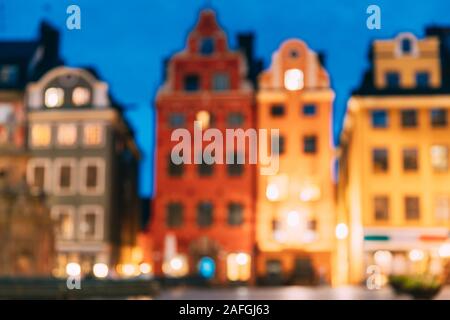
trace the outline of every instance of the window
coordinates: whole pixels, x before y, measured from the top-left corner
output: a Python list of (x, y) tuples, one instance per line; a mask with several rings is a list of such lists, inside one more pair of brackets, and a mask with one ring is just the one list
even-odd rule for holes
[(280, 117), (284, 115), (285, 113), (284, 105), (275, 105), (271, 107), (271, 116), (274, 117)]
[(167, 205), (166, 210), (166, 222), (167, 226), (172, 228), (176, 227), (180, 227), (183, 223), (183, 206), (181, 203), (177, 202), (172, 202)]
[(218, 73), (213, 75), (213, 90), (216, 91), (222, 91), (229, 90), (230, 88), (230, 82), (229, 75), (225, 73)]
[(90, 93), (89, 89), (84, 87), (77, 87), (73, 90), (72, 95), (72, 101), (75, 106), (84, 106), (89, 104), (91, 96)]
[(184, 90), (192, 92), (193, 91), (198, 91), (199, 89), (199, 76), (197, 75), (186, 75), (184, 79)]
[(212, 176), (214, 171), (214, 165), (212, 164), (208, 164), (205, 162), (203, 160), (201, 164), (198, 164), (198, 174), (203, 177)]
[(47, 159), (37, 158), (29, 160), (27, 167), (27, 182), (31, 187), (41, 191), (49, 191), (50, 183), (50, 160)]
[(430, 150), (431, 154), (431, 160), (432, 166), (435, 171), (447, 171), (448, 167), (448, 150), (447, 146), (441, 145), (433, 145)]
[(227, 124), (231, 127), (239, 127), (243, 125), (244, 121), (244, 117), (242, 113), (238, 112), (230, 112), (232, 113), (228, 114), (227, 120)]
[(83, 141), (84, 145), (92, 147), (102, 145), (104, 137), (104, 128), (103, 124), (97, 123), (89, 123), (91, 124), (86, 124), (83, 129)]
[(290, 58), (293, 58), (294, 59), (299, 57), (299, 52), (296, 50), (290, 50), (289, 54)]
[(62, 124), (57, 127), (57, 141), (58, 145), (63, 146), (75, 146), (75, 145), (77, 141), (77, 126), (74, 124)]
[(201, 39), (200, 49), (200, 53), (203, 55), (209, 55), (213, 53), (214, 51), (214, 39), (212, 38), (205, 38)]
[(102, 240), (103, 236), (103, 229), (104, 225), (103, 218), (103, 208), (100, 206), (92, 205), (80, 206), (80, 216), (79, 233), (80, 239), (85, 240)]
[(80, 176), (81, 180), (80, 189), (80, 193), (86, 195), (99, 195), (104, 192), (105, 180), (105, 164), (104, 159), (100, 158), (85, 158), (80, 161)]
[(379, 148), (377, 148), (373, 150), (373, 165), (374, 171), (375, 173), (386, 172), (388, 171), (388, 153), (387, 149)]
[(238, 159), (241, 158), (243, 158), (237, 153), (233, 153), (232, 155), (233, 159), (233, 163), (231, 163), (227, 164), (227, 172), (229, 176), (240, 176), (243, 174), (244, 168), (243, 164), (238, 163)]
[(275, 155), (280, 155), (285, 153), (285, 145), (286, 145), (285, 141), (285, 137), (281, 135), (280, 136), (274, 135), (276, 136), (272, 136), (272, 140), (271, 144), (272, 146), (276, 146), (276, 142), (278, 142), (278, 149), (277, 151), (275, 147), (273, 151), (271, 152)]
[(169, 123), (170, 127), (175, 128), (179, 128), (184, 126), (185, 124), (185, 115), (182, 113), (173, 113), (169, 115)]
[(51, 126), (47, 124), (33, 124), (31, 128), (31, 143), (32, 147), (46, 147), (50, 146), (51, 140)]
[(417, 111), (415, 110), (410, 109), (408, 110), (402, 110), (401, 113), (401, 121), (402, 127), (407, 128), (412, 128), (417, 126)]
[(303, 73), (301, 70), (297, 69), (290, 69), (285, 71), (284, 78), (284, 84), (286, 89), (290, 91), (300, 90), (303, 88), (304, 84), (304, 78)]
[(400, 78), (398, 73), (396, 72), (387, 72), (386, 75), (386, 84), (388, 88), (398, 88), (400, 84)]
[(228, 204), (228, 224), (232, 226), (237, 226), (242, 224), (243, 222), (243, 207), (240, 203), (236, 203), (232, 202)]
[(416, 86), (421, 88), (425, 88), (429, 86), (429, 73), (427, 72), (420, 72), (416, 73)]
[(211, 202), (200, 202), (197, 207), (197, 222), (198, 226), (202, 227), (206, 227), (212, 225), (213, 219), (213, 206)]
[(418, 168), (418, 153), (417, 149), (411, 148), (407, 149), (403, 149), (403, 169), (406, 171), (416, 171)]
[(61, 107), (63, 105), (64, 101), (64, 90), (61, 88), (48, 88), (45, 92), (45, 103), (46, 107), (51, 108)]
[(317, 152), (317, 139), (315, 135), (311, 135), (309, 136), (305, 136), (303, 139), (303, 149), (304, 153), (311, 154), (313, 154)]
[(406, 38), (405, 38), (401, 40), (401, 44), (402, 52), (403, 54), (407, 54), (411, 53), (412, 48), (411, 44), (411, 40)]
[(76, 178), (75, 172), (76, 162), (74, 159), (66, 158), (60, 158), (55, 160), (55, 166), (54, 164), (55, 172), (55, 181), (54, 185), (55, 189), (55, 193), (62, 195), (67, 195), (75, 193), (75, 176)]
[(417, 220), (420, 218), (419, 197), (408, 196), (406, 197), (405, 198), (405, 214), (406, 220)]
[(246, 281), (250, 279), (251, 275), (251, 258), (249, 254), (244, 253), (232, 253), (228, 254), (227, 259), (227, 268), (226, 266), (227, 273), (227, 277), (229, 281)]
[(374, 214), (375, 220), (380, 221), (385, 221), (389, 219), (389, 202), (388, 197), (384, 196), (376, 196), (374, 199)]
[(371, 111), (372, 127), (375, 128), (386, 128), (388, 125), (388, 114), (386, 110), (373, 110)]
[(183, 163), (179, 164), (176, 164), (172, 161), (171, 156), (169, 153), (168, 160), (168, 175), (172, 177), (180, 177), (182, 176), (184, 172), (184, 168)]
[(435, 213), (436, 221), (443, 222), (449, 222), (450, 220), (450, 196), (440, 195), (436, 197), (435, 204)]
[(431, 123), (432, 127), (445, 127), (447, 124), (447, 110), (443, 109), (432, 109), (430, 113), (431, 119)]
[(316, 113), (316, 106), (313, 104), (308, 104), (303, 106), (303, 115), (308, 116), (314, 116)]
[(74, 222), (75, 214), (73, 206), (54, 206), (51, 211), (51, 215), (53, 220), (55, 224), (55, 233), (56, 239), (61, 240), (71, 240), (74, 238), (74, 234), (75, 220)]
[(16, 65), (2, 65), (0, 68), (0, 83), (3, 83), (9, 85), (13, 85), (17, 83), (19, 79), (19, 67)]

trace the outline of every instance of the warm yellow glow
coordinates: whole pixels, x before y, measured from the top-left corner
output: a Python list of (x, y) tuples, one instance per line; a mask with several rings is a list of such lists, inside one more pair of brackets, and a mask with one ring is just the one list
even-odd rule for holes
[(303, 73), (301, 70), (297, 69), (290, 69), (285, 71), (284, 84), (286, 89), (291, 91), (300, 90), (303, 88), (304, 84), (304, 79)]
[(67, 275), (75, 277), (80, 275), (81, 273), (81, 268), (79, 264), (75, 262), (71, 262), (66, 265), (66, 271)]
[(187, 275), (189, 270), (188, 265), (187, 259), (185, 255), (178, 255), (163, 263), (163, 271), (167, 276), (174, 277), (182, 277)]
[(208, 111), (202, 110), (203, 111), (199, 111), (196, 115), (196, 121), (199, 121), (202, 129), (205, 129), (209, 127), (210, 125), (210, 114)]
[(31, 133), (31, 142), (32, 146), (38, 147), (42, 147), (50, 145), (51, 139), (51, 129), (50, 125), (44, 124), (36, 124), (32, 126)]
[(75, 124), (62, 124), (58, 127), (57, 136), (57, 140), (59, 145), (69, 146), (73, 146), (76, 142), (77, 138), (77, 128)]
[(109, 270), (108, 266), (106, 264), (102, 263), (96, 263), (93, 267), (93, 271), (94, 275), (98, 278), (103, 278), (107, 277)]
[(339, 223), (336, 227), (335, 232), (336, 238), (340, 240), (346, 239), (348, 235), (348, 229), (347, 225), (343, 223)]
[(251, 268), (250, 257), (247, 253), (232, 253), (227, 256), (227, 276), (230, 281), (246, 281), (250, 279), (251, 272)]
[(438, 252), (440, 257), (443, 258), (450, 258), (450, 243), (446, 243), (442, 245), (441, 245)]
[(136, 271), (136, 269), (134, 265), (132, 264), (124, 264), (122, 267), (122, 274), (127, 277), (131, 277), (131, 276), (135, 275)]
[(103, 134), (103, 126), (100, 124), (86, 124), (84, 127), (84, 131), (83, 136), (84, 134), (83, 140), (84, 138), (84, 144), (90, 146), (100, 145), (102, 142)]
[(64, 90), (61, 88), (48, 88), (45, 92), (45, 105), (49, 108), (53, 108), (62, 106), (64, 101)]
[(423, 251), (418, 249), (414, 249), (409, 252), (409, 259), (414, 262), (420, 261), (424, 259), (425, 255)]
[(374, 255), (375, 263), (378, 265), (383, 268), (387, 268), (390, 266), (392, 259), (392, 255), (389, 251), (383, 250), (378, 250), (380, 251), (376, 251)]
[(279, 199), (280, 195), (279, 189), (277, 185), (274, 183), (269, 183), (266, 190), (266, 197), (271, 201), (275, 201)]
[(320, 188), (316, 185), (311, 185), (302, 189), (300, 193), (300, 200), (306, 202), (311, 201), (315, 201), (319, 199), (320, 197)]
[(300, 214), (296, 211), (289, 211), (287, 215), (287, 225), (290, 227), (298, 227), (300, 224)]
[(82, 87), (76, 87), (73, 91), (72, 96), (72, 100), (74, 104), (74, 105), (79, 106), (87, 105), (89, 103), (90, 97), (90, 93), (89, 89)]
[(142, 263), (139, 265), (139, 269), (142, 274), (150, 274), (152, 271), (152, 266), (148, 263)]

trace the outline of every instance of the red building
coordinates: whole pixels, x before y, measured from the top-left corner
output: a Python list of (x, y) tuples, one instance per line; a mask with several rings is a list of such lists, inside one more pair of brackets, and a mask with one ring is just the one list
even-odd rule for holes
[[(239, 37), (240, 50), (233, 51), (228, 48), (226, 35), (217, 23), (215, 13), (210, 10), (203, 10), (197, 23), (188, 37), (185, 49), (171, 57), (166, 66), (165, 82), (159, 90), (156, 99), (157, 115), (156, 188), (149, 234), (152, 240), (153, 260), (156, 274), (176, 277), (200, 274), (217, 282), (236, 281), (249, 281), (253, 265), (255, 180), (255, 165), (243, 164), (174, 164), (170, 157), (172, 149), (177, 143), (171, 141), (172, 131), (178, 128), (186, 128), (193, 137), (194, 121), (200, 121), (202, 128), (217, 128), (225, 135), (225, 128), (254, 128), (254, 96), (249, 74), (253, 74), (255, 64), (251, 59), (252, 37), (248, 35)], [(239, 155), (241, 151), (236, 146), (233, 150), (222, 150), (228, 154)]]

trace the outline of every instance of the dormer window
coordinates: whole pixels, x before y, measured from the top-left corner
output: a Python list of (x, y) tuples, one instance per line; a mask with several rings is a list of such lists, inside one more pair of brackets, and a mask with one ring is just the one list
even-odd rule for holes
[(72, 97), (72, 101), (75, 106), (84, 106), (88, 104), (89, 104), (90, 98), (90, 92), (88, 88), (82, 87), (77, 87), (73, 90)]
[(61, 88), (57, 88), (51, 87), (53, 88), (48, 88), (45, 92), (45, 106), (49, 108), (55, 108), (60, 107), (63, 105), (64, 101), (64, 90)]
[(303, 73), (301, 70), (297, 69), (288, 69), (290, 70), (286, 70), (284, 78), (284, 84), (286, 89), (290, 91), (300, 90), (303, 88), (304, 84), (304, 78)]
[(403, 54), (410, 54), (412, 50), (412, 47), (411, 40), (407, 38), (405, 38), (401, 40), (401, 49)]
[(202, 39), (201, 40), (200, 49), (200, 53), (203, 55), (211, 55), (214, 51), (214, 42), (213, 38), (204, 38)]

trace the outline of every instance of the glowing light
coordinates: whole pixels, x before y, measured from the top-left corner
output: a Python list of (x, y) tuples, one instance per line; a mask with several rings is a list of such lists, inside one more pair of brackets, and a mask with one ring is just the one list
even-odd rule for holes
[(204, 257), (200, 259), (198, 266), (199, 272), (201, 276), (207, 279), (210, 279), (214, 277), (215, 271), (215, 263), (213, 259), (209, 257)]
[(64, 93), (63, 89), (59, 88), (48, 88), (45, 92), (45, 105), (49, 108), (53, 108), (62, 106), (64, 98)]
[(320, 197), (320, 189), (318, 186), (312, 185), (303, 189), (300, 193), (300, 200), (306, 202), (316, 200)]
[(238, 253), (236, 256), (236, 260), (237, 264), (242, 266), (247, 264), (249, 260), (249, 258), (247, 254), (243, 253)]
[(210, 121), (211, 119), (210, 114), (208, 111), (202, 110), (203, 111), (199, 111), (196, 115), (196, 121), (199, 121), (202, 129), (208, 128), (210, 125)]
[(183, 262), (181, 258), (178, 257), (174, 257), (170, 262), (170, 266), (173, 270), (178, 271), (182, 269), (183, 267)]
[(122, 271), (123, 275), (129, 277), (133, 276), (136, 272), (136, 269), (134, 265), (132, 264), (124, 264), (122, 267)]
[(79, 264), (74, 262), (73, 262), (66, 264), (66, 273), (70, 276), (74, 276), (72, 277), (79, 276), (81, 273), (81, 268)]
[(336, 227), (335, 232), (336, 238), (340, 240), (346, 239), (348, 235), (348, 229), (347, 225), (343, 223), (339, 223)]
[(287, 223), (289, 227), (295, 227), (299, 226), (300, 222), (300, 217), (299, 213), (295, 211), (292, 211), (288, 213), (287, 218)]
[(392, 254), (388, 251), (384, 250), (380, 250), (375, 252), (374, 257), (376, 264), (382, 267), (387, 267), (390, 265), (392, 258)]
[(423, 251), (418, 249), (414, 249), (409, 252), (409, 259), (414, 262), (420, 261), (424, 259), (425, 255)]
[(285, 72), (284, 83), (286, 89), (291, 91), (300, 90), (303, 88), (304, 84), (304, 76), (302, 71), (298, 69), (290, 69)]
[(278, 186), (274, 183), (269, 183), (266, 190), (266, 196), (270, 201), (274, 201), (278, 200), (280, 196), (280, 192)]
[(93, 271), (94, 275), (98, 278), (103, 278), (107, 277), (109, 270), (107, 265), (103, 263), (96, 263), (93, 267)]
[(142, 263), (139, 265), (139, 269), (142, 274), (148, 274), (152, 272), (152, 266), (148, 263)]
[(438, 252), (440, 257), (443, 258), (450, 258), (450, 243), (446, 243), (442, 245), (441, 246)]

